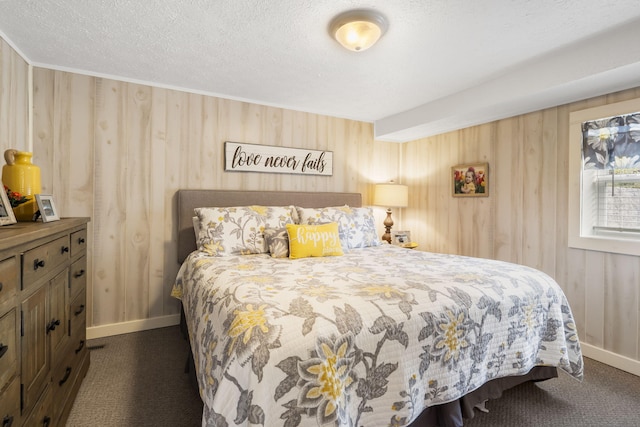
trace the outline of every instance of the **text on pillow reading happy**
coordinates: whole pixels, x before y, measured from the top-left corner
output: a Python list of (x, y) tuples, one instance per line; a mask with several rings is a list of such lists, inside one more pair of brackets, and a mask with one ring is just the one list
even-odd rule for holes
[(303, 244), (307, 244), (309, 242), (313, 242), (313, 245), (317, 247), (319, 242), (323, 246), (327, 246), (336, 247), (338, 238), (335, 232), (319, 231), (312, 231), (308, 229), (302, 228), (298, 228), (296, 237), (299, 243)]

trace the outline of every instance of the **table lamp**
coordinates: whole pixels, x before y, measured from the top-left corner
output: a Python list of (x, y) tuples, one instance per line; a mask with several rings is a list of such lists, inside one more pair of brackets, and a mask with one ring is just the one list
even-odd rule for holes
[(387, 215), (383, 223), (385, 227), (385, 232), (382, 237), (382, 240), (385, 240), (389, 243), (391, 243), (391, 229), (394, 223), (391, 216), (391, 207), (396, 207), (398, 208), (407, 207), (408, 203), (408, 187), (409, 186), (391, 183), (385, 184), (376, 184), (374, 194), (374, 205), (388, 208), (386, 210)]

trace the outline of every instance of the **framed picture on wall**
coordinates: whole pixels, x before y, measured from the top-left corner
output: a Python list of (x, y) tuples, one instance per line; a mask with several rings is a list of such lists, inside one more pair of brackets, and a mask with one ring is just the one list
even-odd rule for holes
[(452, 183), (452, 195), (455, 197), (480, 197), (489, 195), (489, 168), (488, 163), (474, 163), (472, 164), (465, 164), (452, 167), (451, 175)]
[(59, 220), (60, 218), (56, 209), (52, 195), (36, 194), (36, 199), (38, 206), (43, 222), (50, 222)]
[(7, 194), (3, 185), (2, 189), (4, 190), (0, 191), (1, 195), (0, 200), (0, 226), (6, 225), (15, 224), (17, 221)]

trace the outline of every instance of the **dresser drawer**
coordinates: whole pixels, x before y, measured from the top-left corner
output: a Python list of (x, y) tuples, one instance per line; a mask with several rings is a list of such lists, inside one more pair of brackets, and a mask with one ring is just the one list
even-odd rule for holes
[(17, 258), (14, 256), (1, 261), (0, 262), (0, 307), (5, 302), (9, 300), (16, 295), (16, 290), (18, 286), (18, 267)]
[(54, 277), (50, 282), (49, 287), (49, 314), (47, 318), (48, 322), (47, 326), (49, 343), (51, 349), (52, 365), (55, 365), (63, 356), (63, 350), (69, 339), (69, 303), (67, 297), (67, 291), (69, 280), (69, 274), (67, 268)]
[[(86, 291), (83, 289), (80, 293), (71, 303), (69, 308), (70, 310), (69, 314), (70, 324), (69, 330), (72, 337), (84, 339), (86, 332)], [(82, 333), (77, 333), (80, 328)]]
[(51, 389), (48, 385), (47, 387), (40, 397), (29, 417), (23, 424), (26, 427), (54, 427), (55, 423), (53, 418), (52, 403), (52, 396)]
[(70, 393), (76, 380), (80, 366), (80, 357), (76, 357), (75, 352), (73, 355), (68, 357), (53, 371), (52, 376), (53, 404), (53, 419), (57, 420), (64, 409), (65, 403), (68, 399)]
[(22, 275), (22, 283), (25, 288), (35, 283), (40, 279), (50, 273), (69, 259), (69, 253), (70, 249), (68, 236), (64, 236), (55, 240), (32, 249), (25, 252), (23, 256)]
[(0, 318), (0, 391), (4, 387), (9, 380), (17, 373), (16, 356), (16, 310), (13, 309)]
[(83, 290), (86, 288), (87, 273), (86, 257), (82, 257), (76, 261), (71, 265), (70, 273), (69, 298), (72, 300)]
[(15, 377), (11, 383), (0, 396), (0, 426), (10, 425), (16, 427), (20, 425), (20, 385), (19, 378)]
[(86, 251), (87, 241), (87, 229), (82, 229), (71, 234), (71, 256), (74, 257)]
[(71, 337), (70, 353), (68, 353), (70, 356), (75, 357), (82, 358), (87, 351), (86, 334), (85, 332), (86, 328), (86, 324), (82, 324), (76, 331), (76, 333)]
[(86, 323), (83, 322), (71, 327), (74, 331), (71, 336), (69, 345), (66, 347), (63, 358), (57, 366), (52, 370), (52, 385), (53, 395), (54, 419), (58, 419), (66, 406), (65, 405), (83, 366), (83, 360), (86, 358), (88, 350), (85, 344), (85, 337)]

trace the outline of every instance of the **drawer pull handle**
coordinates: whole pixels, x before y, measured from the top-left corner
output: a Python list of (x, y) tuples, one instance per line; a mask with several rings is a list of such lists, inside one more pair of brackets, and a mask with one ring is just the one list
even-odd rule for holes
[(52, 320), (48, 326), (47, 327), (47, 331), (46, 329), (47, 334), (51, 331), (55, 330), (57, 325), (58, 327), (60, 324), (60, 320)]
[(83, 269), (80, 270), (74, 273), (74, 278), (78, 278), (83, 276), (85, 274), (85, 270)]
[(85, 243), (85, 239), (81, 237), (79, 238), (78, 239), (78, 244), (83, 244)]
[(1, 358), (5, 355), (8, 350), (9, 347), (6, 345), (2, 345), (4, 344), (0, 343), (0, 358)]
[(14, 417), (12, 416), (7, 415), (3, 418), (2, 423), (2, 427), (11, 427), (13, 423)]
[(45, 261), (43, 260), (35, 259), (34, 261), (34, 265), (33, 267), (34, 271), (45, 266)]
[(84, 310), (85, 309), (85, 305), (83, 304), (81, 305), (80, 305), (78, 310), (74, 312), (74, 315), (77, 316), (81, 314)]
[(49, 427), (49, 426), (51, 422), (51, 418), (49, 416), (45, 416), (43, 419), (43, 427)]
[(84, 348), (85, 342), (84, 340), (81, 340), (79, 346), (75, 351), (76, 355), (77, 354)]
[(63, 254), (69, 252), (69, 247), (67, 246), (62, 246), (61, 249), (61, 254)]
[(65, 373), (64, 377), (59, 381), (59, 386), (61, 386), (69, 379), (72, 369), (71, 367), (67, 367)]

